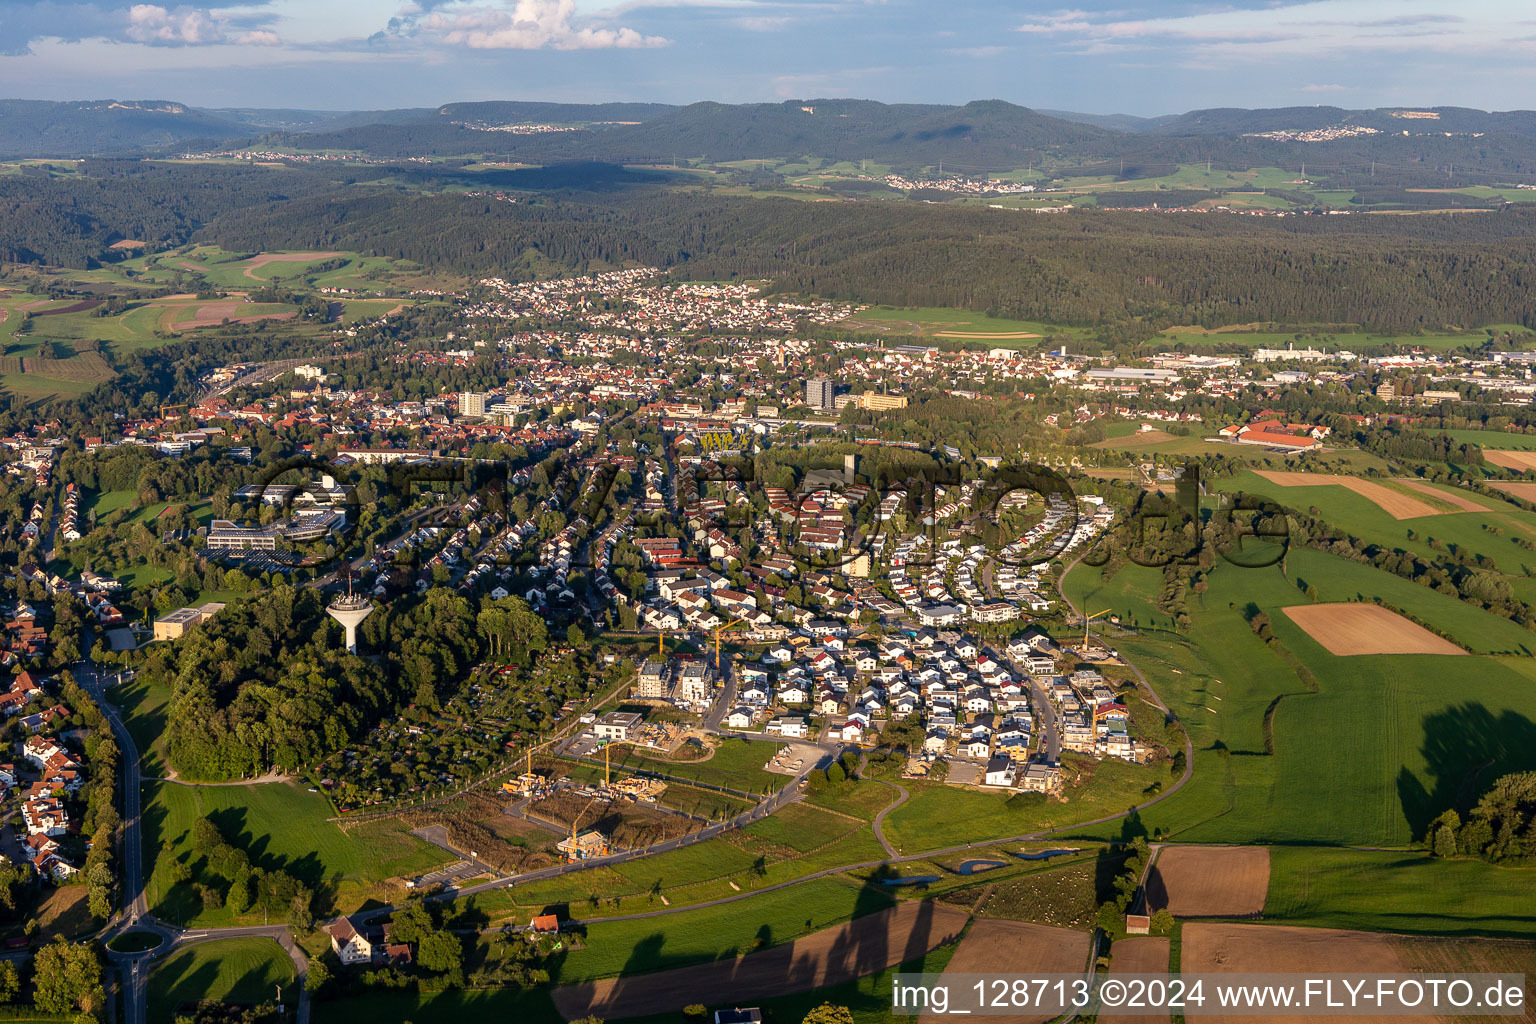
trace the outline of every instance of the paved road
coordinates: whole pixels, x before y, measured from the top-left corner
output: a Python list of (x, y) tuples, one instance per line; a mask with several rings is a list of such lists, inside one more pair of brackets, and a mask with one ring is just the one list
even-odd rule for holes
[(884, 849), (888, 857), (895, 858), (898, 852), (884, 836), (883, 829), (884, 821), (889, 812), (899, 807), (909, 799), (910, 793), (906, 788), (896, 783), (886, 782), (882, 780), (882, 784), (890, 786), (899, 792), (898, 799), (878, 812), (872, 823), (875, 836)]
[[(124, 892), (128, 911), (101, 934), (103, 941), (131, 928), (153, 930), (169, 940), (155, 951), (137, 954), (107, 954), (122, 976), (126, 1024), (146, 1024), (146, 994), (149, 963), (163, 951), (192, 943), (234, 937), (264, 935), (278, 940), (293, 959), (300, 978), (298, 1013), (299, 1024), (308, 1024), (309, 1006), (302, 984), (308, 966), (285, 927), (225, 927), (192, 932), (163, 923), (148, 914), (142, 882), (138, 750), (115, 708), (103, 698), (104, 682), (88, 656), (74, 667), (77, 680), (101, 703), (124, 754)], [(788, 785), (729, 821), (707, 827), (699, 832), (644, 848), (573, 864), (564, 864), (518, 876), (500, 878), (463, 889), (444, 891), (439, 898), (454, 898), (529, 883), (591, 868), (631, 861), (691, 845), (756, 821), (800, 798), (800, 785), (816, 765), (805, 767)], [(892, 848), (882, 832), (886, 815), (906, 801), (906, 788), (888, 782), (903, 796), (878, 814), (873, 828), (887, 856), (882, 860), (843, 864), (783, 882), (700, 903), (575, 922), (579, 924), (659, 917), (727, 904), (823, 877), (960, 853), (973, 847), (973, 843), (907, 854)], [(1116, 821), (1137, 814), (1177, 793), (1192, 778), (1193, 752), (1187, 731), (1185, 737), (1186, 764), (1180, 780), (1157, 796), (1127, 810), (1058, 828), (989, 840), (987, 844), (1024, 843)], [(1168, 715), (1167, 707), (1138, 668), (1122, 655), (1121, 661), (1134, 673), (1149, 701)], [(366, 921), (389, 914), (393, 907), (381, 907), (358, 918)], [(1077, 611), (1062, 592), (1067, 607)]]

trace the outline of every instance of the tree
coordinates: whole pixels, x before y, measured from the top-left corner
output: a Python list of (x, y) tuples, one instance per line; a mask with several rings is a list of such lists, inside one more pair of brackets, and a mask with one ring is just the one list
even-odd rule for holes
[(20, 978), (15, 964), (10, 961), (0, 961), (0, 1004), (8, 1004), (14, 1002), (20, 990)]
[(703, 1021), (707, 1019), (708, 1015), (708, 1009), (704, 1004), (696, 1003), (685, 1006), (682, 1012), (685, 1019), (689, 1021)]
[(104, 1005), (105, 995), (102, 979), (102, 967), (97, 947), (93, 944), (71, 945), (60, 936), (38, 953), (35, 959), (34, 1000), (37, 1007), (45, 1012), (60, 1015), (68, 1014), (77, 1009), (93, 1014)]
[(850, 1009), (845, 1006), (833, 1004), (829, 1002), (812, 1009), (803, 1019), (801, 1024), (854, 1024), (854, 1019)]
[(447, 975), (456, 979), (462, 975), (463, 950), (461, 940), (450, 932), (439, 930), (431, 933), (422, 940), (418, 948), (417, 962), (426, 970)]
[(307, 991), (313, 994), (321, 990), (330, 979), (330, 969), (322, 959), (316, 958), (311, 958), (308, 965), (306, 974), (305, 987)]
[(1151, 916), (1149, 928), (1151, 933), (1155, 935), (1167, 935), (1171, 933), (1175, 924), (1175, 920), (1168, 908), (1161, 908)]

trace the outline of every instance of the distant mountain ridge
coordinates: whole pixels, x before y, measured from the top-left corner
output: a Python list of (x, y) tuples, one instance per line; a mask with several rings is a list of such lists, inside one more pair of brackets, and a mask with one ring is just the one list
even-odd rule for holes
[[(770, 103), (726, 104), (708, 101), (681, 106), (635, 102), (580, 104), (513, 101), (452, 102), (440, 106), (362, 111), (316, 111), (252, 108), (196, 108), (171, 100), (0, 101), (0, 158), (167, 155), (180, 151), (257, 145), (263, 148), (354, 151), (388, 160), (413, 156), (507, 156), (528, 162), (587, 161), (658, 163), (679, 160), (725, 161), (809, 156), (838, 161), (870, 161), (907, 167), (939, 165), (972, 171), (1027, 166), (1046, 156), (1167, 163), (1215, 158), (1255, 166), (1317, 154), (1315, 138), (1290, 143), (1252, 137), (1260, 134), (1317, 132), (1336, 127), (1355, 127), (1349, 159), (1460, 160), (1455, 139), (1469, 135), (1497, 136), (1482, 146), (1505, 168), (1536, 160), (1536, 110), (1491, 112), (1459, 107), (1399, 107), (1359, 110), (1328, 106), (1259, 109), (1212, 108), (1154, 117), (1038, 110), (1000, 100), (980, 100), (961, 105), (884, 103), (861, 99), (823, 98)], [(497, 130), (542, 125), (563, 130), (542, 132)]]

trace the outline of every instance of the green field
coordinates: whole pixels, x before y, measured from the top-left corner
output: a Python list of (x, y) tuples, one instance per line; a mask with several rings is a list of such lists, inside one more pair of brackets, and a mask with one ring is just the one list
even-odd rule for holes
[(283, 1001), (291, 1005), (297, 1000), (295, 967), (289, 956), (274, 939), (257, 937), (228, 939), (200, 943), (177, 952), (157, 963), (150, 974), (148, 990), (148, 1020), (170, 1021), (179, 1007), (203, 1000), (213, 1000), (249, 1005), (276, 1000), (278, 985), (283, 987)]
[(911, 308), (884, 306), (874, 306), (844, 323), (848, 328), (934, 337), (942, 332), (965, 334), (1037, 334), (1040, 338), (934, 338), (939, 341), (973, 341), (989, 347), (1014, 348), (1033, 348), (1046, 337), (1057, 335), (1081, 336), (1089, 329), (990, 317), (978, 312), (942, 307), (923, 307)]
[[(1536, 666), (1527, 655), (1500, 657), (1411, 655), (1333, 657), (1291, 622), (1279, 609), (1308, 601), (1296, 583), (1314, 585), (1325, 602), (1378, 597), (1440, 627), (1474, 650), (1536, 649), (1526, 631), (1496, 616), (1383, 573), (1310, 550), (1293, 550), (1287, 558), (1288, 581), (1277, 567), (1247, 570), (1220, 564), (1210, 575), (1208, 592), (1188, 599), (1193, 626), (1188, 642), (1159, 636), (1117, 639), (1117, 646), (1136, 662), (1189, 731), (1196, 752), (1192, 782), (1141, 815), (1140, 827), (1190, 841), (1402, 845), (1419, 837), (1430, 818), (1504, 772), (1536, 767)], [(1252, 632), (1244, 613), (1267, 612), (1283, 650), (1267, 646)], [(1103, 837), (1120, 835), (1123, 823), (1084, 832)], [(1310, 671), (1315, 693), (1297, 667)]]
[(785, 777), (765, 771), (763, 767), (784, 744), (773, 741), (757, 741), (725, 736), (706, 761), (678, 761), (641, 755), (629, 747), (621, 748), (623, 759), (616, 752), (611, 763), (615, 766), (661, 773), (684, 779), (696, 780), (754, 795), (760, 795), (782, 787), (787, 781)]
[(1156, 608), (1156, 601), (1164, 582), (1161, 569), (1129, 564), (1120, 569), (1110, 581), (1103, 581), (1100, 568), (1078, 563), (1063, 580), (1064, 589), (1071, 603), (1080, 610), (1087, 609), (1089, 615), (1104, 611), (1119, 616), (1123, 625), (1157, 629), (1174, 629), (1174, 618)]
[(1271, 871), (1264, 919), (1277, 923), (1385, 931), (1412, 934), (1470, 935), (1529, 938), (1536, 934), (1536, 868), (1496, 866), (1472, 859), (1438, 860), (1424, 854), (1276, 846), (1270, 850)]
[(885, 836), (900, 853), (910, 853), (1058, 828), (1124, 810), (1148, 798), (1143, 792), (1150, 784), (1167, 780), (1167, 768), (1133, 764), (1111, 759), (1100, 761), (1066, 755), (1062, 765), (1067, 772), (1087, 766), (1093, 776), (1085, 785), (1069, 790), (1067, 802), (1031, 800), (1021, 794), (1013, 796), (934, 783), (906, 782), (912, 798), (885, 817)]
[(278, 783), (224, 786), (187, 786), (165, 782), (145, 782), (143, 804), (146, 853), (153, 858), (146, 890), (153, 913), (182, 924), (221, 925), (234, 920), (227, 909), (204, 910), (190, 885), (171, 886), (169, 861), (182, 857), (194, 868), (194, 881), (199, 877), (201, 858), (190, 850), (190, 829), (196, 817), (210, 816), (229, 840), (247, 851), (253, 865), (288, 872), (317, 890), (316, 909), (351, 913), (368, 897), (380, 894), (380, 883), (391, 876), (420, 874), (450, 858), (442, 851), (409, 834), (405, 825), (393, 819), (356, 826), (346, 833), (326, 820), (332, 813), (325, 798), (299, 784)]
[(164, 769), (163, 735), (168, 715), (168, 708), (172, 695), (170, 687), (165, 685), (153, 685), (141, 678), (136, 678), (111, 690), (111, 698), (119, 708), (125, 724), (140, 755), (142, 772), (147, 776), (158, 776)]
[[(1445, 513), (1404, 520), (1395, 519), (1369, 499), (1341, 485), (1328, 483), (1321, 476), (1317, 486), (1279, 486), (1249, 471), (1211, 482), (1210, 488), (1229, 492), (1238, 491), (1266, 496), (1283, 505), (1305, 512), (1316, 507), (1325, 521), (1361, 539), (1394, 550), (1410, 551), (1428, 560), (1447, 560), (1449, 552), (1467, 552), (1493, 560), (1480, 567), (1519, 580), (1536, 571), (1536, 553), (1522, 548), (1516, 541), (1536, 539), (1536, 513), (1527, 512), (1510, 503), (1459, 489), (1435, 488), (1485, 507), (1483, 512), (1463, 511), (1445, 502)], [(1370, 481), (1434, 505), (1437, 500), (1382, 476)]]
[(646, 919), (593, 923), (587, 928), (586, 948), (571, 952), (553, 973), (556, 984), (569, 984), (603, 977), (657, 970), (729, 957), (783, 942), (892, 905), (893, 897), (880, 886), (859, 886), (842, 880), (819, 879), (722, 905)]
[(668, 906), (678, 907), (763, 888), (845, 864), (878, 861), (885, 856), (870, 827), (861, 821), (808, 805), (792, 804), (766, 819), (715, 838), (658, 855), (520, 885), (505, 892), (473, 897), (477, 909), (491, 916), (526, 916), (526, 911), (568, 903), (579, 917), (623, 911), (640, 912)]
[(1460, 443), (1473, 444), (1485, 449), (1494, 450), (1536, 450), (1536, 435), (1472, 429), (1451, 429), (1444, 432)]
[(1207, 348), (1217, 345), (1239, 345), (1249, 348), (1283, 348), (1293, 343), (1299, 348), (1314, 347), (1333, 352), (1388, 345), (1423, 348), (1435, 351), (1449, 351), (1467, 346), (1480, 347), (1487, 339), (1487, 335), (1481, 331), (1397, 335), (1366, 332), (1336, 332), (1324, 326), (1287, 332), (1230, 329), (1206, 331), (1202, 329), (1173, 327), (1162, 332), (1170, 343), (1189, 348)]

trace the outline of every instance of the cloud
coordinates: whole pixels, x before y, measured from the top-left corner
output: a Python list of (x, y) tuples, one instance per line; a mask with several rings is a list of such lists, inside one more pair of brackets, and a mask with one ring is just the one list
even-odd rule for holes
[(625, 26), (611, 27), (595, 18), (576, 18), (575, 0), (520, 0), (492, 5), (463, 3), (458, 0), (417, 0), (389, 22), (389, 34), (417, 37), (472, 49), (569, 50), (658, 47), (668, 45), (670, 40), (657, 36), (647, 36)]
[(128, 9), (125, 35), (128, 40), (153, 45), (204, 45), (227, 44), (275, 46), (281, 42), (272, 30), (260, 28), (242, 30), (232, 25), (229, 18), (205, 9), (184, 7), (168, 8), (153, 4), (139, 3)]
[(1221, 67), (1223, 61), (1330, 59), (1348, 55), (1479, 55), (1508, 44), (1508, 16), (1494, 5), (1466, 5), (1466, 13), (1447, 13), (1445, 0), (1394, 0), (1389, 7), (1377, 0), (1280, 0), (1260, 6), (1200, 5), (1177, 14), (1164, 14), (1154, 5), (1143, 3), (1141, 12), (1064, 10), (1028, 16), (1014, 29), (1029, 35), (1054, 39), (1059, 52), (1074, 55), (1118, 54), (1136, 50), (1173, 51), (1173, 60), (1187, 67)]
[(1314, 93), (1339, 92), (1348, 90), (1346, 86), (1338, 84), (1315, 84), (1303, 85), (1300, 91)]
[(162, 46), (198, 46), (227, 44), (276, 45), (281, 41), (269, 25), (268, 0), (205, 0), (196, 6), (145, 3), (137, 0), (0, 0), (0, 55), (16, 56), (30, 53), (35, 40), (55, 40), (72, 43), (94, 40)]

